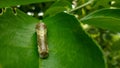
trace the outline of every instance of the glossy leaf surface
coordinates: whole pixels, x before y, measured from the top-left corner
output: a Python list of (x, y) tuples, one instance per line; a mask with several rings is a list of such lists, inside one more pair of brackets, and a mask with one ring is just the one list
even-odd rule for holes
[(120, 9), (101, 9), (103, 10), (99, 10), (90, 14), (86, 16), (79, 21), (83, 21), (81, 22), (85, 23), (99, 27), (106, 29), (112, 30), (113, 31), (120, 32), (120, 27), (119, 29), (120, 25)]

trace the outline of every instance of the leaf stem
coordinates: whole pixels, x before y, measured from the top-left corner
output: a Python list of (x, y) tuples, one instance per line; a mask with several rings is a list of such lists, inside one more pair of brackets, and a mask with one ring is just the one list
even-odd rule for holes
[(77, 10), (90, 4), (95, 0), (89, 0), (89, 1), (73, 9), (69, 11), (69, 13)]

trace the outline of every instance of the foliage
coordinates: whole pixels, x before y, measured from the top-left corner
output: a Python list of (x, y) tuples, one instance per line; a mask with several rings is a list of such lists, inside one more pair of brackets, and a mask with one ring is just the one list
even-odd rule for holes
[[(1, 12), (0, 17), (0, 68), (108, 68), (119, 68), (120, 66), (120, 57), (119, 59), (120, 53), (120, 45), (119, 47), (120, 42), (119, 41), (120, 37), (118, 32), (120, 31), (119, 25), (120, 19), (120, 8), (119, 10), (120, 4), (119, 6), (120, 2), (119, 0), (113, 0), (115, 1), (109, 0), (57, 0), (8, 0), (8, 2), (4, 1), (6, 0), (1, 0), (0, 3)], [(47, 26), (48, 31), (48, 35), (47, 39), (49, 51), (49, 57), (45, 59), (43, 59), (39, 58), (37, 44), (35, 28), (35, 25), (42, 20)], [(107, 59), (107, 64), (106, 62)]]

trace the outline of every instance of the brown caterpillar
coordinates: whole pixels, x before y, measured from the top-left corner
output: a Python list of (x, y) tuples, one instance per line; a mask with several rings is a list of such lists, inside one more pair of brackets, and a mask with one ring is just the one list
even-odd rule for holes
[(46, 40), (47, 36), (47, 28), (45, 24), (41, 22), (42, 23), (38, 23), (36, 26), (37, 40), (38, 47), (38, 51), (40, 56), (40, 58), (47, 58), (49, 54), (48, 53), (48, 49), (47, 38)]

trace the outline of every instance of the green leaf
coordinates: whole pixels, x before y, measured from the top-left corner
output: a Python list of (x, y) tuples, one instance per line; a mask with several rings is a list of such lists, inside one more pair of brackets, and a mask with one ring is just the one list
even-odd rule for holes
[(0, 8), (10, 7), (13, 6), (22, 5), (34, 3), (47, 2), (52, 1), (56, 1), (54, 0), (0, 0)]
[(96, 26), (101, 28), (108, 29), (113, 31), (120, 32), (120, 27), (119, 29), (120, 25), (120, 9), (101, 9), (103, 10), (99, 10), (92, 13), (86, 16), (79, 21), (83, 21), (81, 22), (85, 23)]
[(35, 25), (37, 24), (38, 20), (28, 16), (22, 12), (21, 11), (17, 11), (17, 15), (14, 15), (11, 10), (7, 10), (7, 12), (0, 16), (0, 59), (0, 67), (3, 68), (46, 68), (105, 68), (106, 64), (105, 63), (104, 57), (100, 49), (96, 43), (85, 33), (78, 21), (74, 16), (64, 13), (60, 13), (52, 17), (44, 19), (45, 24), (46, 23), (48, 30), (48, 41), (49, 53), (49, 57), (46, 59), (40, 59), (37, 51), (37, 43), (35, 29)]
[(63, 0), (59, 0), (61, 1), (57, 1), (45, 12), (45, 16), (52, 16), (56, 14), (61, 12), (70, 10), (72, 7), (71, 3), (67, 1)]
[(36, 40), (35, 27), (35, 26), (38, 21), (39, 20), (33, 19), (35, 18), (30, 17), (23, 13), (19, 11), (16, 11), (19, 13), (16, 15), (14, 15), (12, 11), (13, 10), (8, 9), (3, 15), (0, 15), (0, 44), (1, 42), (0, 47), (0, 68), (38, 68), (39, 61), (38, 60), (39, 57), (38, 56)]
[(49, 54), (50, 54), (48, 58), (49, 59), (44, 60), (40, 60), (40, 66), (41, 64), (43, 68), (105, 68), (105, 62), (103, 56), (103, 55), (97, 45), (84, 31), (81, 27), (79, 23), (75, 17), (74, 16), (63, 13), (60, 13), (52, 17), (45, 19), (44, 22), (46, 23), (48, 30), (48, 38)]

